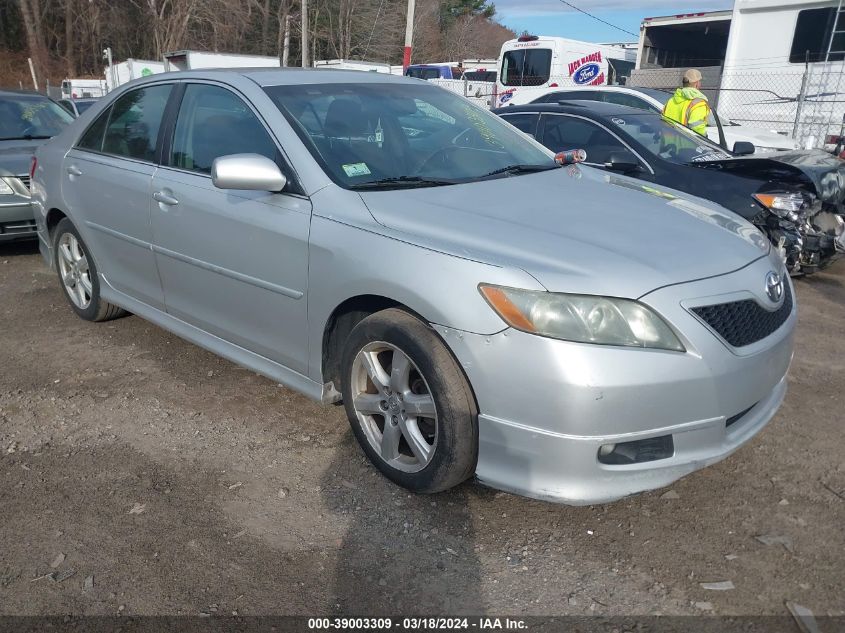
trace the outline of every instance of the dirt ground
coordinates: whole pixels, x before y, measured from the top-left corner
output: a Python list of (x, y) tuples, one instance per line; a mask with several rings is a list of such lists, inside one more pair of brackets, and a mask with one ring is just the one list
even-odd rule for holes
[[(801, 313), (788, 399), (775, 419), (755, 440), (722, 463), (689, 476), (670, 488), (602, 506), (565, 507), (498, 493), (471, 482), (438, 496), (410, 496), (378, 475), (355, 444), (341, 408), (320, 405), (204, 351), (134, 316), (102, 324), (84, 323), (73, 314), (34, 246), (0, 246), (0, 614), (482, 614), (785, 614), (785, 600), (798, 602), (820, 615), (845, 615), (845, 397), (845, 265), (796, 283)], [(699, 583), (732, 581), (733, 590), (706, 590)], [(768, 546), (754, 538), (760, 535), (783, 537)]]

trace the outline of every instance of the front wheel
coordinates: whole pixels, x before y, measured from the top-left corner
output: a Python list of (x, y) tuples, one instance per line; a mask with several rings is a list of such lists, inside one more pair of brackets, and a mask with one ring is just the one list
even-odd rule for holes
[(344, 350), (342, 386), (344, 405), (355, 436), (370, 460), (391, 481), (417, 493), (433, 493), (448, 489), (464, 481), (474, 473), (478, 449), (477, 411), (468, 383), (451, 354), (429, 325), (400, 309), (388, 309), (365, 318), (351, 332)]
[(101, 299), (99, 281), (96, 267), (88, 249), (75, 227), (69, 219), (65, 218), (57, 224), (54, 234), (54, 247), (55, 267), (58, 273), (61, 287), (72, 308), (80, 318), (90, 321), (103, 321), (112, 319), (127, 314), (123, 309)]

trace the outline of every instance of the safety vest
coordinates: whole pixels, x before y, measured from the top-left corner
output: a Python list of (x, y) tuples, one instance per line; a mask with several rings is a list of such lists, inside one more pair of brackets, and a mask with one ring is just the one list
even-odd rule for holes
[(673, 96), (666, 104), (663, 111), (664, 116), (681, 124), (691, 129), (701, 135), (706, 137), (707, 129), (707, 120), (709, 112), (709, 106), (706, 99), (700, 97), (678, 100)]

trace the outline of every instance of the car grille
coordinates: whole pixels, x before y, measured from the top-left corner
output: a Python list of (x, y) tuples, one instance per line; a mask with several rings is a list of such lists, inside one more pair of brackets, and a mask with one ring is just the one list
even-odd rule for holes
[(773, 312), (765, 309), (752, 299), (693, 308), (692, 311), (704, 321), (730, 345), (737, 348), (747, 346), (763, 339), (775, 332), (788, 318), (792, 310), (793, 301), (789, 284), (785, 282), (783, 305)]
[(31, 186), (31, 180), (29, 175), (28, 174), (26, 175), (18, 175), (17, 177), (28, 191), (31, 191), (30, 184)]

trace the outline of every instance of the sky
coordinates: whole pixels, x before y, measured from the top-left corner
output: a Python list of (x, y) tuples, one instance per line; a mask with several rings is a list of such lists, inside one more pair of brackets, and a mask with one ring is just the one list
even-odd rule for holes
[(605, 25), (568, 7), (559, 0), (493, 0), (497, 10), (497, 19), (520, 34), (524, 31), (539, 35), (558, 36), (593, 42), (634, 41), (638, 40), (640, 23), (644, 17), (670, 15), (727, 9), (732, 8), (733, 0), (684, 0), (675, 4), (666, 0), (569, 0), (572, 4), (630, 32), (630, 34)]

